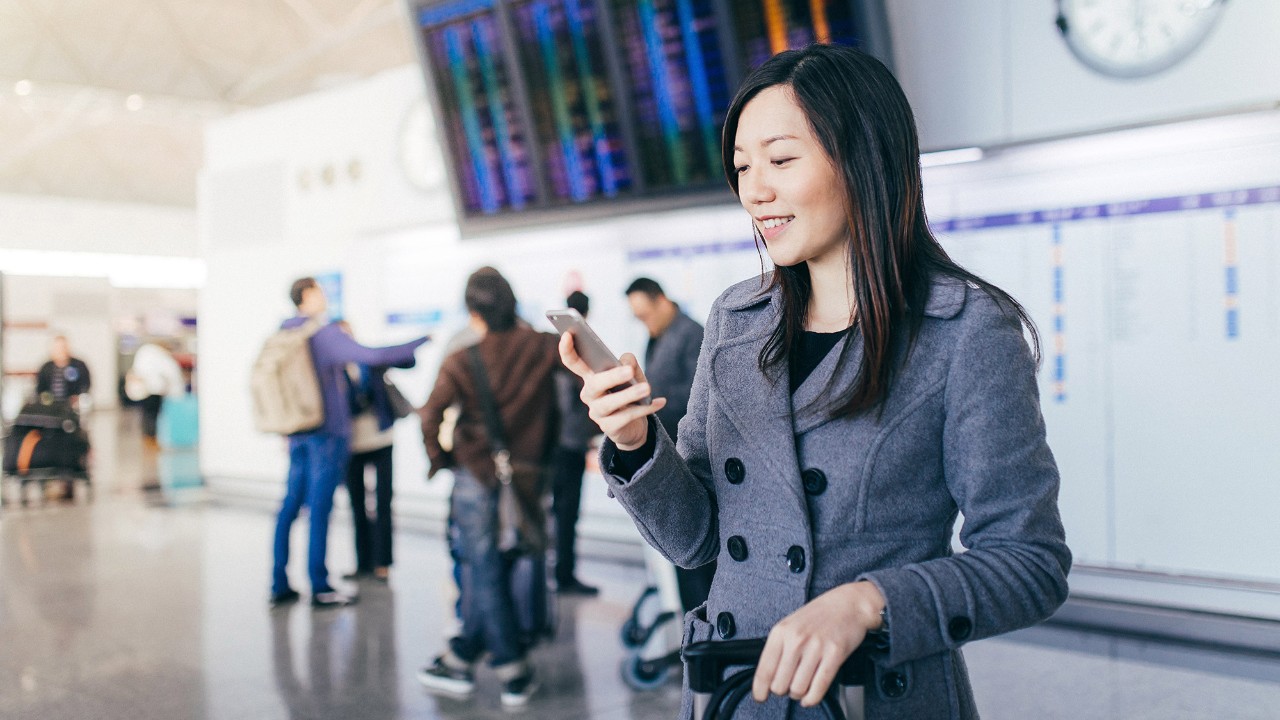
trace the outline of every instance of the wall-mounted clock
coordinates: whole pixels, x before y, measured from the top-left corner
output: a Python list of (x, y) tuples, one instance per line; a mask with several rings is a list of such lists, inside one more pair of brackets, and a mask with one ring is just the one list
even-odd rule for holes
[(397, 146), (398, 165), (403, 175), (410, 185), (421, 191), (428, 192), (444, 190), (446, 170), (438, 148), (434, 131), (435, 125), (430, 108), (424, 98), (419, 98), (407, 109), (401, 121)]
[(1082, 63), (1096, 71), (1109, 76), (1127, 78), (1148, 76), (1169, 68), (1187, 56), (1204, 41), (1222, 13), (1227, 0), (1058, 0), (1057, 25), (1069, 48)]

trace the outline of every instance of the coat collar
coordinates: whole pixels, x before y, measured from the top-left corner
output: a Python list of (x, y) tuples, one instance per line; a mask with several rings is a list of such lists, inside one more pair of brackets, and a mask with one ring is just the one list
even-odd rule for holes
[[(950, 319), (959, 313), (965, 303), (968, 289), (977, 289), (977, 286), (956, 278), (939, 276), (932, 281), (924, 312), (926, 316), (941, 319)], [(737, 312), (750, 310), (766, 302), (777, 307), (780, 301), (780, 291), (770, 285), (773, 273), (767, 273), (761, 277), (758, 285), (750, 281), (742, 283), (732, 288), (723, 305), (726, 311)]]
[[(784, 478), (798, 472), (794, 438), (831, 420), (831, 398), (826, 397), (831, 388), (848, 388), (855, 381), (864, 346), (856, 327), (832, 349), (792, 396), (788, 381), (788, 368), (783, 367), (777, 377), (767, 377), (758, 370), (758, 357), (779, 319), (780, 292), (768, 286), (772, 278), (766, 274), (759, 282), (744, 282), (730, 290), (723, 304), (725, 310), (747, 320), (745, 329), (739, 322), (732, 323), (741, 333), (716, 345), (711, 362), (712, 383), (724, 403), (725, 411), (741, 435), (753, 443), (778, 449), (767, 455), (778, 464), (772, 469)], [(958, 279), (941, 277), (934, 280), (923, 312), (928, 317), (945, 320), (954, 318), (964, 306), (970, 284)]]

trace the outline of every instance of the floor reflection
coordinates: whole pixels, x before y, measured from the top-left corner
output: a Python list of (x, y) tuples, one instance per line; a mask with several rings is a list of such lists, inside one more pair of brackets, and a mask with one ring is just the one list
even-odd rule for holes
[[(617, 634), (646, 578), (639, 567), (584, 561), (582, 576), (603, 589), (600, 597), (560, 601), (558, 636), (531, 654), (544, 685), (525, 712), (515, 713), (500, 708), (498, 683), (487, 670), (478, 673), (476, 696), (467, 702), (434, 698), (418, 686), (413, 673), (441, 649), (454, 622), (449, 559), (439, 538), (407, 533), (398, 534), (391, 583), (362, 585), (360, 604), (337, 610), (314, 610), (305, 602), (273, 612), (266, 605), (273, 517), (260, 508), (232, 507), (207, 501), (193, 484), (198, 468), (193, 450), (144, 455), (134, 420), (105, 413), (94, 420), (96, 494), (88, 504), (58, 503), (4, 510), (0, 524), (0, 719), (17, 720), (192, 718), (198, 720), (496, 719), (516, 717), (555, 720), (653, 720), (674, 718), (679, 707), (679, 672), (664, 686), (650, 692), (633, 692), (620, 680), (619, 665), (627, 656)], [(1280, 704), (1280, 681), (1254, 658), (1232, 658), (1232, 663), (1167, 647), (1118, 645), (1112, 639), (1044, 632), (971, 644), (966, 653), (982, 715), (989, 720), (1036, 718), (1272, 718)], [(335, 577), (354, 567), (351, 533), (342, 518), (335, 514), (328, 566)], [(294, 548), (305, 548), (306, 522), (295, 526)], [(306, 587), (302, 563), (295, 563), (296, 585)]]

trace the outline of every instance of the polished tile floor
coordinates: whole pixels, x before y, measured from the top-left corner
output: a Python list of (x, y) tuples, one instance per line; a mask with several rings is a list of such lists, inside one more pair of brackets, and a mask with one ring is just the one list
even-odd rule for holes
[[(0, 718), (11, 720), (198, 718), (209, 720), (272, 719), (506, 718), (642, 720), (674, 717), (679, 703), (678, 680), (651, 692), (632, 692), (619, 680), (618, 665), (625, 657), (617, 632), (645, 578), (640, 567), (587, 562), (581, 574), (604, 588), (601, 598), (562, 602), (558, 638), (533, 654), (545, 686), (524, 712), (506, 712), (498, 705), (496, 684), (483, 674), (473, 702), (436, 699), (414, 681), (414, 670), (441, 648), (449, 623), (452, 594), (444, 548), (437, 538), (405, 533), (397, 538), (398, 559), (390, 585), (363, 585), (358, 606), (315, 612), (304, 604), (271, 612), (265, 604), (272, 517), (258, 510), (213, 504), (190, 485), (196, 471), (193, 452), (169, 452), (150, 459), (141, 452), (132, 417), (102, 413), (95, 423), (97, 490), (89, 503), (6, 508), (0, 516)], [(1036, 718), (1280, 718), (1280, 665), (1270, 661), (1202, 653), (1081, 633), (1040, 629), (1005, 638), (974, 643), (966, 652), (983, 717), (992, 720)], [(335, 574), (351, 566), (350, 532), (340, 523), (331, 532), (331, 569)], [(294, 548), (304, 548), (304, 521), (295, 530)]]

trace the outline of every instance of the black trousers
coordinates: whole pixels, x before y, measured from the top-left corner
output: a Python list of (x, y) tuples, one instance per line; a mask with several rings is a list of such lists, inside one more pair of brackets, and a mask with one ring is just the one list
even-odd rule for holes
[(157, 435), (157, 420), (163, 403), (164, 397), (160, 395), (150, 395), (139, 403), (142, 411), (142, 429), (144, 436), (154, 439)]
[[(392, 544), (393, 529), (391, 508), (392, 494), (393, 447), (388, 447), (352, 455), (347, 467), (346, 484), (350, 498), (355, 533), (355, 546), (358, 572), (370, 572), (376, 567), (390, 567), (393, 561)], [(374, 513), (371, 519), (367, 508), (365, 479), (366, 467), (374, 466), (376, 480)]]
[(579, 518), (583, 476), (586, 460), (586, 451), (558, 447), (555, 453), (552, 489), (553, 499), (553, 513), (555, 525), (556, 565), (555, 573), (557, 584), (574, 582), (576, 570), (576, 523)]

